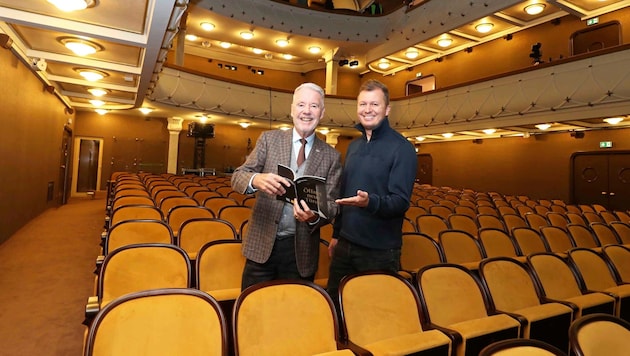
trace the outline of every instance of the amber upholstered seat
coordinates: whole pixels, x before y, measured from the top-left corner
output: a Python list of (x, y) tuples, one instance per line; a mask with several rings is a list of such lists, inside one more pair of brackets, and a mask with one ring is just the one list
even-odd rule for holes
[(540, 233), (543, 238), (547, 243), (549, 247), (551, 252), (562, 254), (566, 254), (568, 250), (572, 249), (576, 246), (575, 242), (566, 230), (556, 226), (545, 226), (540, 228)]
[(599, 241), (600, 245), (603, 246), (610, 244), (618, 244), (622, 243), (618, 237), (616, 231), (607, 224), (599, 222), (594, 222), (589, 225), (594, 234)]
[(422, 354), (439, 355), (451, 355), (451, 340), (443, 332), (436, 330), (426, 330), (422, 325), (423, 318), (417, 293), (411, 284), (396, 274), (375, 271), (355, 274), (347, 276), (341, 281), (339, 288), (340, 304), (344, 334), (350, 342), (370, 351), (374, 355), (418, 355)]
[(477, 239), (471, 235), (464, 231), (456, 230), (446, 230), (439, 233), (439, 243), (443, 250), (446, 262), (451, 263), (456, 263), (472, 270), (476, 270), (480, 261), (486, 257), (485, 251)]
[(429, 236), (421, 233), (403, 233), (402, 237), (403, 241), (400, 260), (401, 264), (401, 270), (399, 274), (415, 284), (417, 272), (423, 267), (427, 265), (445, 262), (445, 258), (440, 245)]
[(128, 294), (113, 301), (100, 311), (90, 328), (86, 339), (84, 356), (115, 356), (138, 355), (166, 356), (175, 355), (198, 356), (228, 356), (228, 345), (226, 320), (217, 302), (207, 294), (193, 289), (159, 289)]
[(238, 235), (234, 226), (225, 220), (212, 218), (196, 218), (187, 221), (182, 224), (177, 240), (177, 244), (185, 250), (191, 260), (195, 260), (198, 253), (203, 246), (209, 242), (217, 240), (228, 239), (237, 239)]
[(615, 308), (615, 315), (625, 320), (630, 321), (630, 284), (617, 283), (613, 268), (603, 256), (593, 250), (585, 248), (577, 248), (569, 251), (569, 260), (573, 265), (584, 283), (584, 287), (588, 290), (606, 293), (612, 296), (616, 299)]
[(624, 245), (607, 245), (602, 248), (602, 252), (614, 268), (616, 274), (617, 282), (630, 283), (630, 248)]
[(607, 294), (596, 292), (589, 292), (582, 288), (582, 283), (567, 262), (561, 257), (552, 253), (537, 253), (528, 256), (528, 261), (537, 282), (540, 286), (545, 300), (564, 303), (570, 306), (574, 309), (574, 318), (587, 314), (604, 312), (614, 314), (615, 299)]
[(441, 217), (437, 215), (429, 214), (418, 216), (416, 220), (416, 231), (428, 235), (436, 241), (438, 241), (438, 237), (440, 232), (449, 229), (448, 223)]
[(466, 356), (478, 355), (479, 351), (489, 344), (498, 340), (519, 337), (521, 325), (516, 319), (506, 314), (494, 314), (489, 311), (488, 299), (479, 283), (470, 270), (455, 264), (429, 265), (420, 271), (418, 277), (418, 287), (424, 314), (427, 319), (427, 327), (440, 329), (449, 335), (453, 341), (456, 356)]
[(487, 257), (512, 257), (522, 262), (525, 262), (525, 257), (521, 255), (520, 251), (512, 237), (506, 232), (504, 230), (492, 228), (485, 228), (479, 230), (479, 240), (484, 249)]
[(546, 252), (550, 251), (547, 241), (543, 239), (539, 232), (529, 227), (518, 227), (512, 230), (512, 235), (522, 255), (526, 256), (535, 253), (542, 252)]
[(120, 247), (106, 256), (100, 269), (97, 284), (97, 295), (89, 298), (86, 308), (86, 323), (90, 321), (98, 311), (115, 299), (126, 294), (144, 290), (166, 288), (191, 288), (191, 264), (185, 252), (177, 246), (170, 244), (151, 243), (153, 244), (136, 244)]
[(326, 289), (329, 275), (329, 270), (331, 259), (328, 249), (329, 243), (327, 240), (320, 238), (319, 249), (318, 264), (318, 268), (315, 275), (314, 279), (314, 283), (322, 287)]
[[(218, 218), (225, 220), (229, 222), (234, 226), (240, 228), (243, 223), (244, 222), (250, 219), (252, 210), (252, 208), (245, 206), (227, 206), (220, 209), (217, 215)], [(243, 238), (240, 235), (239, 238)]]
[(183, 223), (190, 219), (197, 218), (216, 218), (215, 214), (209, 209), (205, 207), (201, 206), (191, 206), (185, 205), (183, 206), (177, 206), (172, 208), (169, 213), (167, 217), (167, 222), (171, 228), (175, 237), (177, 238), (180, 229)]
[(532, 339), (515, 338), (517, 339), (511, 339), (498, 341), (487, 346), (480, 352), (479, 356), (566, 356), (567, 353), (556, 347), (543, 341)]
[(202, 247), (198, 255), (196, 262), (196, 274), (197, 288), (213, 296), (217, 301), (235, 301), (241, 291), (241, 284), (242, 274), (245, 263), (245, 258), (241, 252), (242, 245), (241, 240), (231, 239), (225, 240), (218, 240), (210, 242)]
[(568, 351), (568, 336), (567, 331), (573, 319), (573, 308), (560, 303), (544, 302), (540, 291), (526, 265), (512, 258), (506, 257), (496, 257), (482, 261), (479, 272), (482, 280), (490, 294), (491, 306), (494, 310), (511, 314), (525, 320), (522, 334), (523, 338), (539, 339), (551, 344), (563, 350)]
[(326, 355), (353, 355), (352, 351), (345, 349), (339, 338), (338, 318), (332, 301), (324, 289), (312, 283), (301, 280), (275, 280), (256, 284), (244, 290), (239, 296), (234, 306), (233, 319), (234, 350), (237, 356), (265, 356), (288, 355), (296, 356), (325, 354)]
[(574, 321), (569, 330), (569, 336), (572, 353), (578, 356), (627, 355), (630, 349), (630, 323), (620, 318), (605, 314), (591, 314), (580, 318)]
[(141, 243), (167, 243), (174, 244), (174, 239), (172, 231), (168, 225), (164, 221), (148, 219), (133, 220), (123, 221), (113, 226), (106, 235), (103, 247), (103, 255), (107, 255), (111, 251), (125, 245)]
[(621, 244), (630, 245), (630, 226), (628, 223), (617, 221), (613, 221), (615, 222), (610, 222), (608, 225), (614, 230), (617, 235)]

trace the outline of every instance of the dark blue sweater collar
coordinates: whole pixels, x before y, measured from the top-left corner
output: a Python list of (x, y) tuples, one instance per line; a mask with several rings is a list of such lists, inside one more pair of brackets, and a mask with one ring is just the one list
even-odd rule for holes
[[(390, 126), (389, 124), (388, 117), (385, 117), (379, 124), (377, 127), (372, 130), (371, 140), (379, 136), (379, 133), (381, 133), (388, 130)], [(356, 129), (362, 132), (363, 137), (366, 138), (366, 131), (362, 124), (358, 122), (355, 126)]]

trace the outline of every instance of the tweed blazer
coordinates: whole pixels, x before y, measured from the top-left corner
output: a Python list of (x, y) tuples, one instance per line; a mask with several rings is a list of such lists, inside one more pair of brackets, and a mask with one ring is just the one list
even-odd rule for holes
[[(297, 267), (301, 276), (307, 277), (313, 276), (317, 270), (319, 250), (319, 227), (328, 223), (337, 215), (339, 209), (335, 201), (339, 196), (339, 181), (342, 169), (340, 155), (336, 150), (316, 136), (313, 145), (305, 163), (304, 174), (326, 177), (326, 190), (328, 201), (329, 218), (320, 220), (315, 227), (303, 222), (297, 222), (295, 241)], [(292, 146), (292, 130), (274, 130), (263, 132), (259, 138), (254, 149), (243, 164), (234, 171), (231, 180), (232, 187), (236, 192), (245, 193), (252, 175), (256, 173), (277, 173), (278, 164), (290, 165)], [(271, 254), (283, 208), (284, 202), (277, 200), (275, 195), (270, 195), (258, 190), (255, 204), (253, 208), (246, 235), (243, 242), (243, 254), (246, 258), (259, 263), (265, 263)]]

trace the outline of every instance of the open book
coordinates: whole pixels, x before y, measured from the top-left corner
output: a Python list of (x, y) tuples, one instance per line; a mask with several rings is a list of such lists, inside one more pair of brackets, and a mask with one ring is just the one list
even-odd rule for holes
[(328, 207), (326, 189), (325, 185), (326, 181), (325, 177), (311, 176), (307, 175), (296, 178), (296, 173), (289, 167), (278, 163), (278, 175), (286, 178), (291, 182), (291, 186), (286, 188), (286, 193), (283, 195), (278, 195), (276, 198), (292, 204), (294, 199), (303, 200), (307, 203), (310, 209), (323, 218), (327, 218), (328, 213), (327, 208)]

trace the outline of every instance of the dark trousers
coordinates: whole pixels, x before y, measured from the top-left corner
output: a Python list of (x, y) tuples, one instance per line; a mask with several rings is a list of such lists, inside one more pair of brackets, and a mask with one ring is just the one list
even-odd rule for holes
[(305, 277), (301, 277), (297, 269), (295, 249), (295, 239), (292, 235), (291, 237), (277, 238), (269, 258), (265, 263), (258, 263), (247, 259), (245, 265), (242, 277), (242, 290), (257, 283), (279, 279), (301, 279), (313, 281), (315, 276)]
[(364, 247), (351, 242), (345, 239), (341, 238), (335, 246), (329, 272), (327, 290), (337, 308), (339, 307), (338, 293), (339, 283), (344, 276), (360, 272), (375, 270), (381, 270), (390, 271), (396, 273), (400, 270), (400, 261), (401, 249), (373, 249)]

